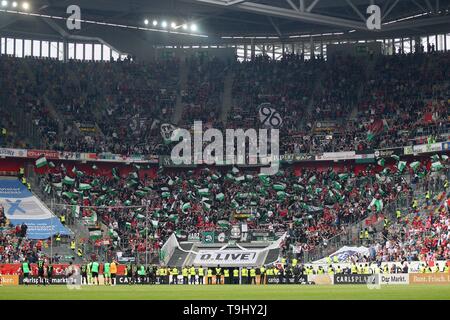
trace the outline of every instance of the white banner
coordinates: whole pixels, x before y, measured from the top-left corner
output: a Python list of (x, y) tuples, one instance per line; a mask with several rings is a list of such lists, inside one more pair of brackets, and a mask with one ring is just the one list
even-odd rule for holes
[(329, 161), (344, 160), (348, 160), (355, 159), (356, 157), (355, 151), (349, 151), (345, 152), (329, 152), (317, 155), (316, 155), (315, 159), (319, 161)]
[(414, 154), (427, 153), (433, 152), (442, 151), (442, 143), (434, 143), (432, 144), (425, 144), (413, 146), (413, 152)]
[(382, 285), (408, 285), (409, 283), (409, 274), (402, 274), (398, 273), (400, 274), (380, 274), (379, 277), (379, 283)]
[(255, 266), (257, 262), (258, 256), (261, 252), (254, 250), (248, 250), (244, 251), (240, 250), (223, 250), (219, 251), (205, 250), (201, 250), (196, 254), (193, 264), (199, 266), (218, 266), (216, 265), (225, 266)]
[(2, 148), (0, 148), (0, 149), (0, 157), (27, 157), (27, 150), (23, 149)]

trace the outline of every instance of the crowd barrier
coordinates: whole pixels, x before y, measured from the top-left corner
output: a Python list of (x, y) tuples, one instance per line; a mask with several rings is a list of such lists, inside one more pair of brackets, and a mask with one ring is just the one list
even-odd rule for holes
[[(255, 283), (240, 282), (239, 285), (290, 285), (298, 284), (321, 285), (369, 285), (367, 286), (379, 285), (450, 285), (450, 273), (433, 273), (429, 274), (417, 273), (410, 273), (408, 274), (340, 274), (330, 275), (326, 274), (320, 275), (303, 275), (287, 277), (272, 276), (266, 277), (263, 284), (260, 283), (260, 277), (256, 276)], [(159, 277), (152, 279), (149, 277), (143, 277), (133, 278), (122, 275), (117, 275), (115, 285), (151, 285), (172, 284), (172, 277), (168, 276), (163, 279)], [(34, 275), (29, 277), (27, 284), (22, 275), (17, 274), (13, 275), (0, 275), (0, 286), (35, 285), (44, 285), (43, 280)], [(50, 280), (46, 278), (46, 284), (55, 285), (63, 285), (72, 284), (68, 279), (75, 279), (74, 277), (70, 278), (64, 275), (55, 275)], [(221, 281), (221, 285), (234, 284), (231, 276), (228, 283), (222, 276)], [(183, 276), (178, 276), (178, 285), (191, 285), (189, 280), (187, 284), (183, 284)], [(105, 284), (103, 276), (99, 275), (99, 282), (100, 286)], [(209, 285), (206, 276), (203, 280), (202, 285)], [(211, 285), (216, 285), (216, 277), (213, 276)], [(76, 284), (81, 284), (81, 276), (76, 282)], [(198, 277), (196, 277), (195, 285), (199, 284)]]

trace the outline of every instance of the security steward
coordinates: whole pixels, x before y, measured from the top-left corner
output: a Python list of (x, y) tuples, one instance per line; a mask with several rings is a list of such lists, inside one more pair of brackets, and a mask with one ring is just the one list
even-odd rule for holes
[(190, 284), (192, 284), (190, 285), (195, 284), (196, 276), (196, 270), (194, 266), (191, 266), (190, 270), (189, 268)]
[(243, 267), (241, 272), (242, 284), (248, 284), (248, 280), (249, 270), (245, 267)]
[(200, 284), (204, 284), (204, 269), (201, 265), (198, 270), (198, 283)]
[(256, 286), (256, 269), (253, 267), (251, 267), (250, 272), (250, 284), (255, 284)]
[(175, 267), (173, 267), (171, 271), (172, 280), (172, 284), (178, 284), (178, 276), (179, 272), (177, 268)]
[(222, 270), (222, 269), (219, 264), (215, 269), (216, 283), (217, 284), (221, 284)]
[(262, 265), (260, 269), (259, 267), (260, 277), (260, 284), (265, 284), (266, 272), (266, 268), (263, 266)]
[(239, 270), (238, 268), (234, 268), (233, 271), (233, 284), (239, 284)]
[(212, 285), (213, 271), (213, 269), (212, 268), (208, 268), (207, 273), (207, 281), (208, 285)]
[(182, 270), (183, 284), (187, 285), (188, 283), (188, 275), (189, 271), (187, 267), (183, 267)]
[(230, 284), (230, 272), (229, 268), (225, 268), (223, 271), (224, 277), (224, 284)]

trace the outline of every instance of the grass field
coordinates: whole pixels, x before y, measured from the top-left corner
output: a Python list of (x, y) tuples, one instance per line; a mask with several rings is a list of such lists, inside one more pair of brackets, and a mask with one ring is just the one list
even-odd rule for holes
[(379, 289), (370, 290), (364, 285), (317, 286), (297, 285), (244, 286), (172, 286), (164, 285), (152, 286), (148, 285), (138, 286), (126, 286), (104, 287), (84, 286), (80, 290), (70, 289), (63, 285), (49, 287), (33, 286), (0, 287), (0, 300), (33, 299), (56, 300), (60, 299), (77, 300), (81, 299), (92, 300), (110, 299), (163, 300), (279, 300), (306, 300), (323, 299), (328, 300), (345, 299), (369, 300), (378, 299), (384, 300), (397, 299), (421, 299), (450, 300), (450, 285), (441, 285), (429, 286), (425, 285), (391, 286), (383, 286)]

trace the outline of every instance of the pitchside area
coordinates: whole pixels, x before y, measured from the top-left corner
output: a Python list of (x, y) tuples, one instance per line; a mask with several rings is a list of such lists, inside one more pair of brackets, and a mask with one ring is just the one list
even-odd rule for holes
[(122, 300), (126, 299), (137, 300), (163, 300), (167, 299), (182, 300), (279, 300), (318, 300), (322, 299), (329, 300), (352, 300), (356, 299), (363, 300), (379, 299), (383, 300), (406, 299), (417, 299), (446, 300), (450, 299), (450, 285), (441, 285), (429, 286), (419, 285), (397, 286), (383, 286), (379, 289), (369, 289), (363, 285), (327, 286), (316, 286), (294, 285), (254, 287), (250, 286), (177, 286), (175, 291), (173, 286), (158, 285), (158, 286), (83, 287), (79, 290), (69, 289), (65, 286), (43, 287), (27, 287), (21, 286), (0, 288), (0, 300), (31, 299), (56, 300), (94, 300), (109, 299)]

